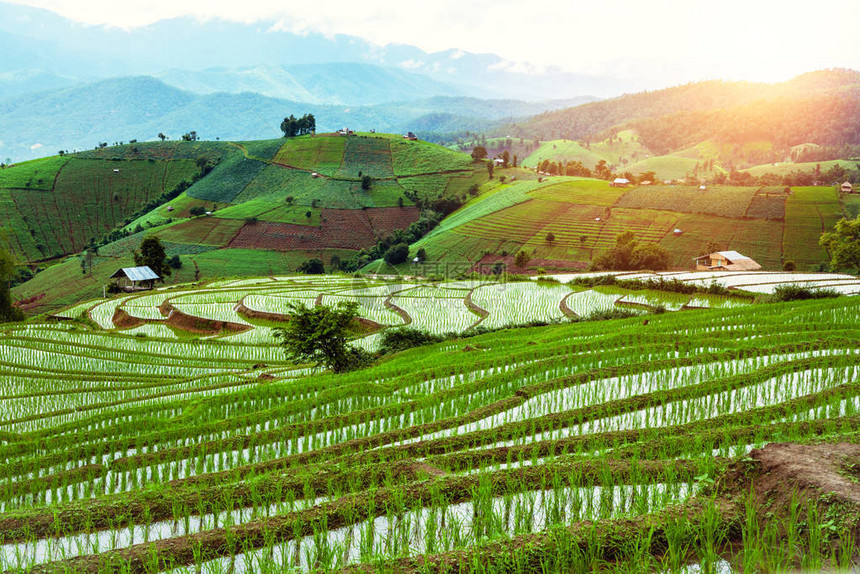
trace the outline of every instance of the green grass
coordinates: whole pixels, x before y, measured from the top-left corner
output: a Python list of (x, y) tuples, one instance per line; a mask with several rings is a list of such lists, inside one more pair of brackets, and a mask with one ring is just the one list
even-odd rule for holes
[(772, 164), (758, 165), (741, 171), (749, 173), (754, 177), (758, 177), (766, 173), (771, 173), (782, 176), (791, 173), (795, 171), (810, 172), (814, 170), (816, 166), (820, 166), (821, 170), (825, 171), (835, 165), (839, 165), (844, 168), (850, 170), (856, 168), (857, 161), (841, 160), (832, 160), (828, 161), (800, 163), (778, 162), (777, 165)]
[(522, 165), (529, 167), (536, 167), (542, 160), (549, 160), (555, 162), (567, 162), (580, 161), (587, 169), (593, 169), (601, 159), (612, 165), (620, 166), (623, 158), (632, 163), (646, 157), (649, 153), (638, 140), (636, 134), (629, 130), (625, 130), (618, 133), (611, 141), (607, 139), (603, 141), (586, 144), (569, 140), (553, 140), (544, 142), (534, 151), (522, 161)]
[(659, 186), (642, 186), (631, 189), (616, 204), (623, 207), (681, 211), (692, 213), (703, 213), (726, 217), (741, 217), (745, 215), (757, 188), (750, 187), (708, 186), (704, 192), (696, 186)]
[[(397, 176), (402, 176), (432, 173), (442, 170), (451, 171), (459, 170), (468, 171), (475, 169), (475, 164), (473, 164), (469, 155), (452, 151), (426, 142), (418, 141), (406, 141), (402, 140), (390, 141), (390, 147), (393, 173)], [(478, 168), (485, 169), (480, 164)]]
[(187, 191), (188, 195), (201, 200), (215, 202), (231, 202), (257, 177), (267, 164), (258, 160), (246, 158), (237, 150), (216, 166), (208, 176), (199, 181)]
[[(320, 222), (320, 209), (302, 205), (287, 205), (283, 203), (275, 203), (261, 199), (255, 199), (218, 211), (218, 217), (226, 219), (244, 219), (255, 218), (261, 221), (269, 221), (305, 225), (318, 226)], [(307, 212), (311, 212), (311, 218), (307, 217)]]
[(224, 218), (213, 216), (201, 216), (178, 222), (157, 230), (157, 236), (162, 239), (178, 243), (207, 245), (225, 247), (245, 224), (244, 220)]
[(624, 189), (611, 187), (608, 181), (588, 178), (552, 178), (533, 190), (530, 195), (536, 198), (570, 203), (608, 206), (613, 204), (628, 191)]
[(126, 144), (77, 152), (73, 156), (86, 159), (100, 159), (114, 161), (121, 161), (178, 160), (182, 159), (193, 160), (204, 158), (213, 164), (226, 157), (235, 153), (237, 149), (228, 142), (210, 141), (200, 141), (188, 142), (177, 140), (173, 141)]
[(19, 163), (0, 169), (0, 188), (18, 188), (48, 190), (53, 189), (55, 179), (58, 173), (68, 161), (68, 157), (55, 156), (46, 158)]
[[(693, 159), (673, 156), (657, 156), (644, 159), (635, 163), (625, 166), (624, 171), (630, 171), (636, 175), (649, 171), (655, 172), (658, 181), (669, 179), (682, 179), (688, 174), (692, 174), (696, 166), (699, 162)], [(705, 175), (703, 170), (701, 175)]]
[(335, 136), (302, 136), (288, 139), (282, 146), (275, 156), (274, 162), (308, 171), (314, 171), (332, 177), (341, 167), (343, 161), (346, 138)]
[(374, 178), (392, 178), (394, 174), (392, 166), (392, 155), (388, 139), (381, 138), (356, 136), (350, 136), (346, 141), (341, 167), (335, 175), (342, 178), (359, 179), (359, 172), (364, 176), (370, 176)]
[(565, 162), (580, 161), (587, 168), (592, 169), (602, 159), (606, 159), (600, 154), (585, 147), (583, 144), (569, 140), (552, 140), (542, 143), (538, 148), (522, 161), (522, 165), (528, 167), (536, 167), (542, 160), (549, 160), (555, 162)]
[(25, 226), (15, 229), (16, 235), (29, 235), (36, 244), (42, 246), (37, 257), (30, 250), (27, 258), (34, 259), (80, 251), (93, 239), (99, 239), (152, 199), (173, 188), (181, 181), (190, 179), (197, 170), (192, 160), (157, 161), (137, 161), (121, 162), (73, 158), (68, 159), (51, 191), (29, 190), (14, 190), (11, 194), (11, 201)]

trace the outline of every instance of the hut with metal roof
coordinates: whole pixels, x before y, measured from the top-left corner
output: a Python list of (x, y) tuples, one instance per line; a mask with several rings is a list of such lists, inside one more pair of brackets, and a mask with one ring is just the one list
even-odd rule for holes
[(736, 251), (721, 251), (705, 255), (695, 258), (696, 268), (697, 271), (757, 271), (761, 269), (761, 265), (750, 258), (741, 254)]
[(155, 281), (162, 278), (148, 266), (140, 266), (136, 267), (121, 268), (109, 277), (116, 280), (121, 289), (128, 291), (148, 290), (153, 288)]

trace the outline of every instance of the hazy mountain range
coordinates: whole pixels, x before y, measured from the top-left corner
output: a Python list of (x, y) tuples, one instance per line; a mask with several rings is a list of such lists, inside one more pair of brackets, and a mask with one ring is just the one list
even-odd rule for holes
[[(204, 139), (245, 140), (278, 137), (280, 121), (288, 114), (314, 113), (319, 131), (333, 131), (342, 127), (391, 132), (411, 131), (448, 133), (463, 130), (484, 130), (515, 118), (523, 118), (551, 109), (559, 109), (585, 102), (588, 98), (532, 103), (515, 100), (482, 100), (473, 98), (440, 96), (418, 100), (359, 106), (317, 104), (274, 98), (251, 92), (234, 93), (218, 92), (202, 95), (170, 86), (153, 77), (141, 76), (104, 80), (34, 93), (21, 93), (0, 100), (0, 162), (10, 158), (15, 161), (55, 154), (59, 150), (91, 149), (101, 142), (111, 143), (133, 139), (144, 141), (154, 139), (160, 131), (174, 139), (193, 129)], [(378, 69), (379, 76), (386, 77), (386, 70)]]
[(614, 79), (562, 73), (533, 74), (517, 70), (497, 56), (449, 51), (430, 54), (412, 46), (396, 45), (380, 47), (353, 36), (302, 35), (273, 29), (274, 23), (248, 25), (217, 20), (202, 22), (192, 18), (177, 18), (130, 30), (79, 24), (48, 11), (0, 1), (0, 161), (18, 161), (55, 153), (61, 149), (86, 149), (103, 142), (153, 139), (161, 131), (174, 138), (193, 129), (206, 138), (252, 139), (277, 136), (280, 119), (289, 114), (315, 113), (320, 130), (350, 127), (390, 131), (413, 130), (426, 134), (484, 130), (501, 123), (594, 100), (592, 94), (603, 95), (634, 87)]
[[(290, 85), (293, 74), (312, 96), (321, 92), (302, 82), (315, 72), (293, 66), (333, 63), (365, 63), (420, 74), (434, 81), (424, 84), (433, 91), (424, 95), (469, 95), (479, 97), (536, 100), (567, 98), (586, 95), (603, 97), (641, 88), (628, 80), (555, 72), (536, 74), (527, 67), (519, 66), (491, 54), (473, 54), (456, 50), (428, 53), (413, 46), (399, 45), (378, 46), (360, 38), (342, 35), (298, 34), (277, 29), (276, 22), (245, 24), (214, 20), (201, 22), (193, 18), (176, 18), (129, 30), (78, 24), (49, 11), (0, 2), (0, 72), (39, 70), (61, 76), (88, 79), (135, 75), (157, 75), (172, 85), (206, 93), (243, 85), (257, 74), (263, 74), (263, 85)], [(300, 92), (274, 93), (266, 91), (265, 95), (294, 99)], [(320, 103), (371, 103), (326, 99)], [(386, 101), (410, 99), (393, 93)], [(214, 73), (200, 71), (218, 68)], [(187, 75), (176, 70), (188, 70)]]

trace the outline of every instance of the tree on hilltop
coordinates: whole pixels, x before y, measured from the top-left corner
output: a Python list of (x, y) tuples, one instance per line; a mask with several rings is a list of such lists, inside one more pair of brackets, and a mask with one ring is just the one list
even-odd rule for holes
[(316, 122), (313, 114), (305, 114), (300, 118), (296, 118), (292, 113), (289, 117), (285, 117), (280, 126), (281, 131), (284, 133), (284, 137), (292, 137), (316, 132)]

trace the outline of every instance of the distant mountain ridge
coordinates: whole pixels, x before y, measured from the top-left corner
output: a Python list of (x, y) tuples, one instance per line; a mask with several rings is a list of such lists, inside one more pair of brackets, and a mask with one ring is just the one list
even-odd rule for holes
[[(449, 87), (446, 95), (469, 95), (487, 98), (509, 98), (535, 100), (593, 95), (603, 97), (646, 87), (631, 80), (553, 71), (542, 73), (526, 72), (493, 54), (473, 54), (453, 49), (432, 53), (407, 45), (376, 45), (355, 36), (339, 35), (329, 37), (314, 33), (299, 34), (281, 30), (275, 21), (244, 24), (214, 19), (204, 22), (188, 17), (160, 21), (145, 27), (128, 30), (75, 23), (47, 10), (0, 2), (0, 47), (4, 56), (0, 61), (0, 72), (31, 70), (90, 79), (124, 76), (166, 74), (164, 80), (180, 87), (192, 88), (177, 82), (200, 83), (202, 72), (217, 66), (229, 70), (260, 67), (310, 65), (352, 62), (380, 66), (427, 77), (429, 86), (443, 84)], [(235, 76), (212, 79), (211, 91), (232, 91), (223, 83), (241, 80)], [(404, 97), (393, 91), (388, 101), (413, 99), (415, 94)], [(167, 70), (189, 71), (184, 80)], [(284, 93), (278, 96), (290, 99), (296, 96)], [(428, 96), (440, 93), (434, 89)]]
[(396, 101), (404, 101), (440, 95), (445, 96), (465, 95), (463, 89), (434, 80), (426, 76), (398, 69), (359, 63), (328, 63), (285, 66), (278, 65), (232, 68), (215, 68), (199, 71), (173, 70), (153, 75), (168, 85), (202, 95), (220, 92), (235, 94), (246, 92), (253, 92), (270, 97), (317, 104), (352, 105), (370, 105)]
[[(757, 102), (782, 100), (793, 101), (824, 97), (856, 99), (852, 94), (860, 85), (860, 71), (835, 69), (807, 73), (785, 82), (772, 84), (741, 82), (707, 81), (653, 91), (640, 92), (566, 109), (539, 114), (525, 122), (504, 126), (503, 130), (522, 136), (545, 139), (588, 139), (595, 136), (599, 141), (610, 128), (621, 128), (631, 123), (678, 114), (732, 109), (753, 104)], [(844, 118), (849, 122), (856, 118)]]
[(4, 119), (0, 129), (0, 161), (18, 161), (55, 154), (59, 150), (91, 149), (101, 142), (113, 143), (133, 139), (143, 141), (155, 139), (158, 133), (164, 133), (174, 139), (193, 129), (204, 139), (247, 140), (280, 137), (280, 121), (289, 114), (314, 113), (319, 131), (334, 131), (345, 126), (356, 129), (396, 132), (412, 131), (429, 132), (488, 129), (512, 118), (519, 118), (589, 100), (585, 98), (532, 103), (515, 100), (482, 100), (464, 97), (440, 97), (365, 106), (318, 104), (273, 98), (250, 92), (233, 94), (222, 92), (199, 95), (170, 86), (153, 77), (142, 76), (104, 80), (35, 93), (21, 94), (0, 100), (0, 114)]

